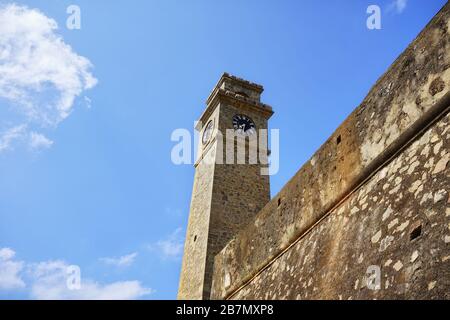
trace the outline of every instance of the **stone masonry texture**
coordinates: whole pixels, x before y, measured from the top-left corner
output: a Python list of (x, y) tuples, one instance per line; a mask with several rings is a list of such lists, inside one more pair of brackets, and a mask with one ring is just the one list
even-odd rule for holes
[[(316, 227), (236, 295), (234, 299), (344, 299), (449, 298), (450, 272), (450, 211), (449, 194), (450, 177), (443, 164), (449, 162), (450, 134), (450, 115), (446, 117), (416, 141), (403, 153), (374, 176), (361, 188), (335, 209)], [(372, 264), (381, 268), (381, 288), (377, 290), (367, 289), (366, 269)], [(414, 229), (421, 232), (414, 239)]]
[[(215, 299), (423, 299), (448, 299), (450, 290), (450, 196), (450, 147), (449, 105), (450, 97), (450, 5), (448, 2), (372, 88), (364, 100), (274, 198), (215, 255), (211, 297)], [(367, 269), (374, 266), (380, 269), (380, 288), (368, 288)]]

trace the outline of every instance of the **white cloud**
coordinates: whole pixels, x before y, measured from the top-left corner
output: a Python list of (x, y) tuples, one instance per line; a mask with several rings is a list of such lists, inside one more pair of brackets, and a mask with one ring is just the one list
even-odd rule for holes
[(161, 254), (163, 258), (168, 259), (177, 259), (181, 257), (183, 250), (183, 245), (184, 243), (182, 235), (182, 228), (178, 228), (166, 238), (158, 241), (154, 244), (149, 246), (150, 250), (156, 250)]
[(26, 129), (26, 125), (22, 124), (23, 125), (18, 125), (11, 128), (1, 133), (0, 134), (0, 152), (10, 149), (12, 147), (12, 143), (16, 140), (20, 139), (25, 135)]
[(52, 261), (42, 262), (31, 266), (31, 272), (33, 280), (31, 287), (31, 297), (35, 299), (46, 299), (69, 300), (73, 299), (101, 300), (127, 300), (140, 298), (153, 292), (151, 289), (143, 287), (139, 281), (120, 281), (107, 284), (101, 284), (92, 280), (82, 278), (81, 283), (81, 288), (76, 290), (70, 290), (66, 284), (67, 278), (67, 269), (69, 265), (63, 261)]
[(1, 248), (0, 251), (0, 261), (10, 260), (11, 259), (15, 256), (15, 252), (12, 249), (8, 248)]
[(137, 252), (133, 252), (133, 253), (119, 257), (112, 257), (114, 258), (108, 257), (104, 258), (100, 258), (100, 261), (104, 262), (106, 264), (113, 265), (119, 267), (127, 267), (133, 264), (138, 254)]
[(405, 9), (407, 5), (408, 0), (395, 0), (389, 5), (388, 10), (389, 11), (395, 10), (397, 12), (395, 13), (401, 14)]
[[(9, 102), (11, 106), (7, 109), (10, 116), (17, 123), (12, 127), (16, 128), (21, 125), (33, 126), (39, 128), (54, 128), (70, 115), (76, 98), (86, 90), (95, 86), (97, 81), (91, 73), (92, 65), (89, 60), (73, 51), (56, 32), (58, 27), (55, 21), (38, 10), (12, 4), (0, 6), (0, 98)], [(8, 136), (3, 134), (0, 138), (3, 146), (5, 140), (11, 144), (14, 139), (7, 140)], [(0, 145), (0, 151), (8, 149)]]
[(13, 127), (5, 131), (0, 133), (0, 152), (7, 150), (12, 148), (15, 141), (26, 141), (28, 144), (31, 150), (39, 150), (51, 148), (53, 141), (49, 139), (41, 133), (34, 132), (27, 132), (27, 125), (22, 124)]
[(38, 150), (50, 148), (53, 143), (53, 142), (42, 134), (34, 132), (31, 132), (30, 137), (30, 147), (34, 150)]
[(17, 289), (25, 287), (25, 284), (20, 275), (23, 268), (23, 262), (13, 260), (15, 253), (12, 249), (8, 248), (0, 248), (0, 290), (6, 290)]
[(144, 287), (138, 280), (127, 281), (119, 281), (103, 284), (88, 278), (84, 278), (81, 271), (81, 285), (79, 289), (71, 289), (68, 284), (70, 265), (64, 261), (60, 260), (53, 260), (36, 263), (28, 263), (14, 260), (15, 252), (9, 248), (0, 248), (0, 290), (14, 290), (25, 288), (29, 291), (30, 297), (34, 299), (80, 299), (99, 300), (116, 299), (120, 300), (137, 299), (155, 292), (152, 289)]
[(90, 109), (92, 106), (92, 100), (87, 96), (84, 97), (85, 103), (87, 108)]

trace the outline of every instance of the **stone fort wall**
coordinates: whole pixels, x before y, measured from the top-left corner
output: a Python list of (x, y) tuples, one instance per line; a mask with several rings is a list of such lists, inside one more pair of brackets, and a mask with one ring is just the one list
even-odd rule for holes
[[(450, 280), (450, 175), (449, 171), (450, 145), (449, 107), (450, 103), (450, 5), (448, 2), (373, 87), (365, 99), (275, 197), (259, 212), (254, 221), (237, 234), (215, 258), (213, 281), (211, 297), (215, 299), (283, 299), (432, 298), (449, 298)], [(381, 288), (375, 291), (367, 287), (366, 272), (369, 266), (379, 266), (381, 273)]]

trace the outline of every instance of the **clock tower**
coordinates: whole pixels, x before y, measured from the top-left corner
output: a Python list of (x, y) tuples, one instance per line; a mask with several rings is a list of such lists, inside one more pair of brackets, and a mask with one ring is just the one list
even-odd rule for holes
[(267, 136), (268, 120), (273, 113), (271, 107), (260, 102), (260, 96), (263, 91), (263, 86), (224, 73), (209, 96), (206, 102), (206, 109), (201, 116), (196, 129), (200, 134), (197, 160), (195, 164), (195, 175), (179, 286), (178, 299), (209, 299), (211, 287), (214, 257), (241, 228), (251, 221), (270, 199), (269, 177), (267, 173)]

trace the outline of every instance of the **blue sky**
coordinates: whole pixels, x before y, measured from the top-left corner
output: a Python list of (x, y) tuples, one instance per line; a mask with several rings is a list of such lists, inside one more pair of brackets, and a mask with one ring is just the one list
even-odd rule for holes
[[(175, 166), (171, 161), (170, 153), (174, 143), (169, 139), (173, 130), (184, 127), (190, 130), (204, 108), (207, 96), (224, 71), (264, 85), (263, 101), (271, 105), (275, 112), (269, 127), (280, 129), (280, 171), (271, 178), (272, 195), (276, 193), (362, 100), (372, 85), (444, 4), (445, 0), (327, 1), (128, 1), (116, 0), (42, 1), (16, 1), (17, 6), (29, 6), (18, 14), (24, 19), (13, 19), (8, 25), (19, 25), (39, 36), (29, 38), (38, 49), (46, 43), (36, 61), (20, 61), (25, 67), (22, 80), (5, 68), (9, 65), (7, 50), (17, 50), (30, 43), (19, 43), (19, 28), (0, 32), (0, 298), (102, 298), (172, 299), (176, 297), (184, 236), (188, 216), (194, 169), (188, 165)], [(61, 285), (67, 265), (80, 266), (84, 290), (78, 293), (69, 292)], [(366, 28), (367, 8), (372, 3), (381, 7), (381, 30), (370, 30)], [(81, 8), (81, 30), (66, 29), (67, 8), (72, 3)], [(42, 17), (56, 21), (58, 29), (39, 29), (40, 20), (26, 14), (30, 9), (38, 9)], [(9, 1), (0, 1), (3, 10)], [(57, 37), (72, 48), (62, 46)]]

